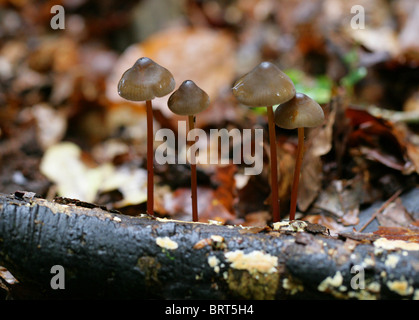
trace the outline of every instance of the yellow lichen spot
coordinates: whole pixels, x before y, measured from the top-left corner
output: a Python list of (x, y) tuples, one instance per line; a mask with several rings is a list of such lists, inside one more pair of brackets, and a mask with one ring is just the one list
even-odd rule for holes
[(399, 295), (406, 296), (412, 294), (414, 289), (408, 283), (405, 279), (400, 279), (402, 280), (388, 281), (387, 284), (388, 288), (393, 291), (399, 294)]
[(374, 242), (374, 246), (378, 248), (381, 248), (387, 250), (394, 250), (401, 249), (411, 251), (418, 251), (419, 249), (419, 243), (407, 242), (408, 241), (398, 240), (389, 240), (385, 238), (380, 238), (375, 241)]
[(217, 235), (211, 235), (211, 239), (215, 242), (223, 242), (224, 240), (225, 239), (221, 236)]
[(248, 273), (255, 274), (258, 272), (263, 273), (274, 273), (278, 262), (278, 258), (265, 253), (261, 251), (256, 250), (246, 254), (241, 250), (234, 251), (225, 253), (225, 256), (228, 262), (230, 262), (232, 268), (242, 270), (246, 270), (250, 272)]
[(381, 287), (380, 283), (376, 282), (371, 282), (369, 285), (368, 283), (367, 290), (374, 293), (379, 293), (381, 288)]
[(302, 284), (298, 282), (291, 278), (284, 278), (282, 284), (282, 285), (284, 289), (289, 291), (292, 296), (300, 291), (304, 291), (304, 288)]
[(287, 227), (289, 226), (289, 222), (287, 221), (281, 221), (273, 223), (273, 230), (279, 230), (283, 227)]
[(388, 255), (386, 260), (385, 263), (386, 266), (391, 268), (395, 268), (400, 259), (401, 258), (397, 255), (395, 254), (391, 254), (389, 255)]
[(319, 284), (318, 289), (319, 291), (324, 292), (328, 289), (331, 288), (336, 288), (342, 285), (343, 279), (342, 275), (341, 275), (340, 271), (337, 271), (335, 275), (332, 277), (330, 277), (330, 276), (325, 279)]
[(375, 261), (371, 258), (370, 257), (366, 257), (363, 261), (362, 264), (364, 268), (371, 266), (374, 266), (375, 265)]
[(156, 240), (157, 245), (158, 245), (163, 248), (170, 250), (174, 250), (178, 248), (178, 243), (172, 240), (168, 237), (157, 237)]
[(208, 257), (208, 262), (209, 266), (213, 268), (216, 273), (219, 273), (220, 269), (219, 265), (218, 265), (220, 261), (216, 256), (212, 256)]

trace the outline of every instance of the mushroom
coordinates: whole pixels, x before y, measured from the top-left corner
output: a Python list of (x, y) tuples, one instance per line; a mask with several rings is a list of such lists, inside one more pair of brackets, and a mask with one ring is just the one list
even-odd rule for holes
[(132, 101), (146, 101), (147, 125), (147, 213), (154, 216), (154, 186), (153, 182), (154, 176), (154, 171), (153, 164), (154, 160), (153, 153), (153, 127), (152, 100), (156, 97), (163, 97), (175, 89), (175, 82), (172, 74), (165, 68), (156, 63), (152, 60), (146, 57), (142, 57), (135, 62), (133, 66), (124, 72), (118, 84), (118, 94), (124, 99)]
[(289, 219), (294, 221), (295, 217), (300, 171), (304, 152), (304, 127), (316, 127), (322, 124), (324, 120), (324, 113), (320, 105), (312, 99), (306, 95), (301, 93), (296, 93), (294, 98), (278, 106), (275, 112), (275, 123), (280, 127), (286, 129), (293, 129), (298, 128), (298, 141), (297, 154), (294, 174), (292, 190), (291, 194), (290, 215)]
[[(168, 99), (168, 107), (175, 114), (188, 116), (188, 122), (189, 130), (193, 130), (195, 126), (195, 115), (204, 110), (209, 106), (209, 97), (207, 93), (200, 88), (191, 80), (185, 80), (180, 86)], [(195, 157), (191, 154), (191, 187), (192, 209), (192, 219), (194, 222), (198, 221), (197, 189), (197, 179)]]
[(272, 63), (268, 62), (262, 62), (251, 71), (243, 76), (234, 84), (233, 91), (234, 96), (243, 104), (252, 107), (267, 107), (270, 146), (271, 174), (271, 189), (272, 209), (273, 221), (276, 222), (280, 219), (278, 196), (277, 150), (273, 106), (283, 103), (293, 98), (296, 92), (294, 85), (290, 78), (276, 66)]

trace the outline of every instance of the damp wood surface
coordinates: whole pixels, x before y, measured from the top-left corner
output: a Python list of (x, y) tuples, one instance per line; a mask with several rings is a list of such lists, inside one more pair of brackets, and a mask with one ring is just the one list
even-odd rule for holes
[[(166, 219), (127, 216), (91, 204), (61, 199), (52, 202), (23, 193), (0, 194), (0, 265), (6, 267), (17, 280), (17, 284), (8, 286), (9, 294), (16, 299), (30, 297), (47, 298), (202, 299), (305, 299), (309, 298), (332, 299), (419, 299), (419, 243), (405, 241), (392, 241), (374, 234), (364, 233), (345, 233), (334, 237), (329, 235), (325, 227), (302, 221), (285, 221), (263, 228), (185, 222)], [(52, 290), (50, 283), (53, 276), (50, 269), (55, 265), (62, 265), (65, 271), (65, 290)], [(364, 277), (363, 288), (359, 288), (359, 272), (353, 266), (362, 267)]]

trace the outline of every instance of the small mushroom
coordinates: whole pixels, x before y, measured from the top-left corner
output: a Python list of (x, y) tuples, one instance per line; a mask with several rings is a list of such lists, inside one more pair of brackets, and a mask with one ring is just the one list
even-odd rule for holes
[(153, 153), (153, 125), (152, 100), (156, 97), (163, 97), (175, 89), (175, 82), (171, 73), (165, 68), (156, 63), (152, 60), (146, 57), (142, 57), (135, 62), (133, 66), (124, 72), (118, 84), (118, 94), (124, 99), (132, 101), (146, 101), (147, 125), (147, 171), (148, 175), (147, 180), (147, 213), (154, 216), (154, 171), (153, 164), (154, 160)]
[[(188, 122), (189, 130), (193, 130), (195, 126), (195, 115), (204, 110), (209, 106), (209, 97), (206, 92), (201, 89), (191, 80), (185, 80), (180, 86), (168, 99), (168, 107), (175, 114), (188, 116)], [(192, 219), (194, 222), (198, 221), (197, 189), (197, 182), (196, 165), (194, 155), (191, 155), (192, 159), (191, 164), (191, 180), (192, 214)]]
[(290, 78), (276, 66), (269, 62), (262, 62), (251, 71), (242, 77), (234, 84), (233, 91), (234, 96), (243, 104), (252, 107), (267, 107), (270, 145), (271, 175), (271, 189), (272, 209), (273, 221), (278, 222), (280, 217), (279, 208), (278, 194), (277, 151), (273, 106), (283, 103), (293, 98), (296, 92), (294, 85)]
[(304, 152), (304, 127), (316, 127), (322, 124), (324, 120), (324, 113), (319, 104), (305, 94), (297, 93), (294, 98), (278, 106), (275, 112), (275, 123), (280, 127), (286, 129), (293, 129), (298, 128), (298, 142), (297, 153), (291, 197), (290, 212), (289, 220), (294, 220), (295, 216), (297, 200), (300, 171)]

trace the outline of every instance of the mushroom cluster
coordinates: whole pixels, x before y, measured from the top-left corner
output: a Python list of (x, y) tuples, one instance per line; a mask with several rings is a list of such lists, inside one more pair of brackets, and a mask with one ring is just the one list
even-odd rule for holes
[[(142, 57), (135, 62), (133, 66), (124, 72), (118, 84), (118, 93), (122, 98), (132, 101), (146, 101), (147, 125), (147, 214), (154, 216), (154, 174), (153, 125), (152, 100), (157, 97), (162, 97), (172, 92), (175, 88), (175, 83), (173, 75), (166, 69), (147, 57)], [(195, 125), (195, 115), (204, 110), (209, 106), (209, 96), (191, 80), (186, 80), (181, 85), (168, 99), (168, 107), (175, 114), (188, 116), (189, 130), (193, 130)], [(198, 221), (197, 190), (197, 178), (195, 158), (193, 154), (191, 157), (191, 186), (192, 208), (192, 217), (193, 221)]]
[[(252, 107), (267, 107), (270, 150), (271, 196), (272, 218), (274, 223), (280, 220), (278, 190), (277, 147), (275, 125), (285, 129), (298, 129), (298, 145), (293, 184), (291, 193), (290, 220), (294, 220), (295, 216), (300, 172), (304, 151), (304, 128), (319, 126), (324, 122), (324, 114), (322, 108), (313, 99), (301, 93), (297, 93), (291, 79), (273, 63), (264, 61), (236, 81), (232, 89), (234, 95), (240, 103)], [(168, 70), (146, 57), (141, 57), (122, 76), (118, 85), (118, 92), (121, 97), (133, 101), (146, 101), (147, 119), (147, 170), (148, 174), (147, 211), (148, 215), (154, 215), (153, 174), (153, 118), (151, 101), (156, 97), (162, 97), (175, 90), (175, 82), (173, 76)], [(186, 80), (170, 96), (167, 103), (170, 110), (175, 114), (187, 116), (188, 120), (189, 132), (195, 128), (195, 116), (209, 106), (210, 102), (208, 94), (200, 88), (191, 80)], [(195, 155), (190, 155), (191, 175), (192, 220), (198, 222), (197, 184)]]
[[(304, 149), (304, 128), (318, 126), (322, 124), (324, 119), (324, 114), (322, 108), (312, 99), (301, 93), (297, 93), (291, 79), (282, 71), (272, 63), (266, 61), (261, 63), (248, 73), (243, 76), (234, 84), (233, 93), (240, 103), (253, 107), (267, 107), (270, 149), (272, 218), (274, 223), (280, 220), (278, 193), (277, 161), (275, 124), (284, 129), (293, 129), (298, 128), (298, 143), (296, 163), (295, 167), (293, 184), (291, 194), (290, 215), (289, 219), (294, 221), (295, 217), (300, 171)], [(278, 106), (273, 113), (273, 106), (278, 105)]]
[(271, 199), (272, 213), (274, 222), (278, 222), (280, 218), (278, 194), (278, 178), (276, 140), (273, 106), (283, 103), (293, 98), (296, 92), (294, 85), (290, 78), (276, 66), (269, 62), (262, 62), (252, 70), (236, 81), (232, 90), (234, 95), (238, 101), (245, 105), (252, 107), (267, 107), (270, 148), (271, 184)]

